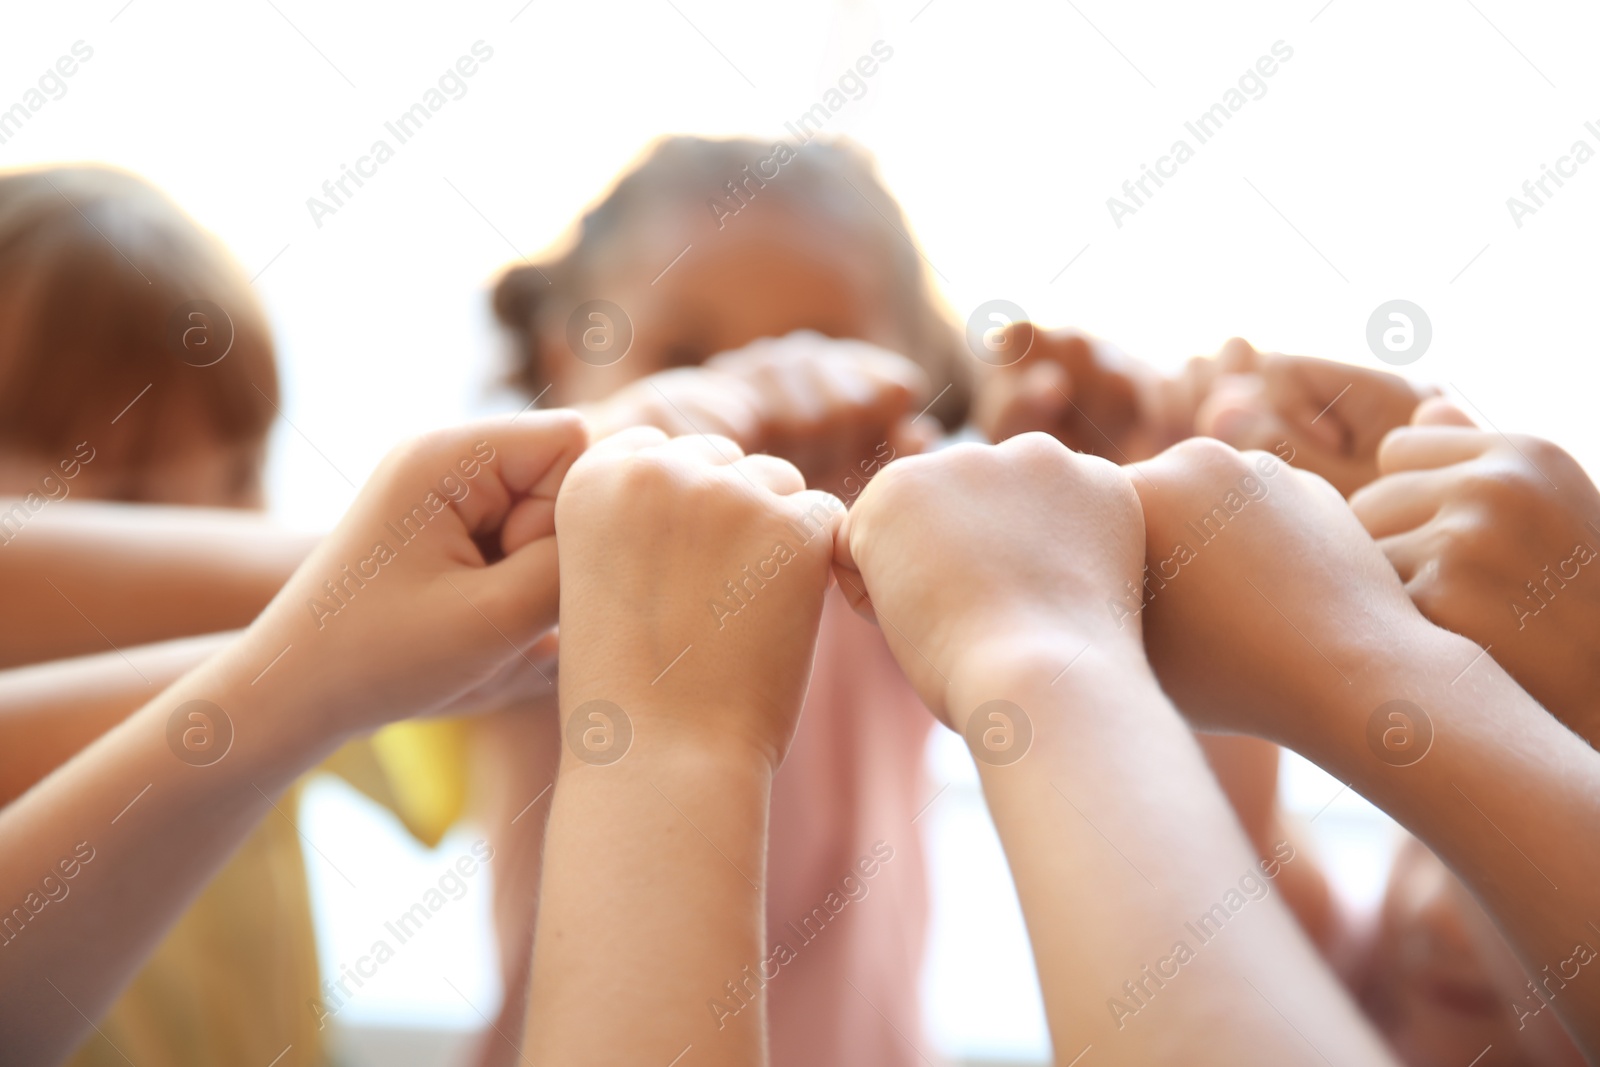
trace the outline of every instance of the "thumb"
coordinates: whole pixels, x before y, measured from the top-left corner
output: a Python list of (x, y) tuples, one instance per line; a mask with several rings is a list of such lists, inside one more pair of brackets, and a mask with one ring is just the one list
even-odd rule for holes
[(450, 581), (459, 594), (506, 639), (519, 649), (524, 649), (556, 624), (559, 612), (559, 573), (556, 537), (546, 536), (525, 544), (492, 565), (458, 572)]
[(796, 525), (807, 532), (806, 544), (816, 540), (823, 555), (832, 555), (840, 528), (848, 514), (845, 504), (836, 496), (823, 490), (806, 489), (789, 495), (785, 499), (793, 511), (801, 513)]
[(833, 565), (833, 573), (846, 600), (854, 611), (869, 621), (876, 622), (875, 613), (865, 588), (865, 583), (855, 559), (851, 540), (854, 527), (859, 524), (856, 512), (852, 510), (843, 519), (835, 534)]

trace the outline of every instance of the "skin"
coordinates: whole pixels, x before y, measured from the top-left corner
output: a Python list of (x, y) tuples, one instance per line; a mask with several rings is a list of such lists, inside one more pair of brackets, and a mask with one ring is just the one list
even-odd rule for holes
[[(810, 490), (794, 466), (767, 455), (744, 456), (732, 441), (695, 436), (668, 440), (659, 430), (639, 427), (601, 442), (574, 465), (557, 504), (556, 527), (563, 545), (561, 713), (569, 725), (545, 843), (547, 865), (535, 945), (528, 1028), (531, 1063), (670, 1062), (691, 1047), (696, 1063), (739, 1065), (765, 1063), (765, 995), (719, 1018), (706, 1003), (766, 956), (763, 907), (767, 815), (772, 780), (793, 736), (807, 685), (842, 503)], [(615, 762), (597, 765), (580, 757), (585, 722), (614, 723), (591, 717), (595, 700), (610, 701), (632, 725), (632, 743)], [(776, 559), (775, 569), (733, 626), (722, 630), (707, 605), (748, 564)]]
[[(631, 381), (659, 371), (700, 365), (717, 353), (738, 349), (758, 339), (809, 329), (833, 337), (858, 339), (903, 352), (906, 335), (896, 322), (880, 249), (858, 233), (804, 211), (771, 209), (746, 212), (723, 232), (705, 229), (697, 202), (678, 212), (662, 212), (629, 229), (626, 244), (604, 249), (593, 269), (593, 289), (626, 310), (636, 333), (625, 358), (604, 368), (589, 365), (568, 354), (565, 320), (541, 322), (543, 350), (561, 356), (549, 364), (554, 403), (565, 405), (591, 403), (609, 396)], [(693, 246), (678, 263), (660, 273), (688, 245)]]
[[(1102, 460), (1076, 455), (1045, 435), (1028, 433), (996, 446), (961, 445), (893, 465), (866, 489), (839, 535), (836, 556), (841, 586), (880, 620), (897, 659), (939, 721), (968, 736), (1027, 920), (1057, 1055), (1114, 1063), (1392, 1063), (1275, 894), (1250, 902), (1250, 919), (1219, 931), (1188, 966), (1206, 977), (1184, 980), (1181, 967), (1136, 1001), (1119, 986), (1170, 952), (1190, 921), (1259, 864), (1184, 722), (1163, 695), (1147, 663), (1137, 625), (1118, 627), (1104, 605), (1144, 562), (1144, 534), (1138, 498), (1124, 473)], [(968, 728), (977, 710), (996, 699), (1012, 701), (1034, 736), (1020, 759), (996, 762), (991, 729)], [(1073, 552), (1039, 552), (1038, 545), (1062, 539)], [(1112, 997), (1141, 1007), (1117, 1014)]]
[[(843, 499), (852, 499), (888, 458), (920, 450), (932, 438), (931, 418), (917, 423), (916, 412), (927, 393), (926, 376), (913, 362), (874, 345), (803, 331), (779, 338), (758, 340), (713, 358), (706, 366), (669, 369), (648, 375), (601, 401), (579, 407), (594, 440), (634, 427), (655, 427), (670, 434), (731, 439), (740, 451), (764, 449), (797, 463), (808, 484), (830, 487)], [(530, 708), (540, 722), (520, 722), (514, 708), (475, 722), (476, 746), (486, 754), (509, 754), (506, 767), (493, 769), (480, 778), (473, 808), (493, 832), (501, 869), (540, 871), (543, 820), (521, 815), (529, 800), (548, 783), (559, 740), (548, 700)], [(496, 916), (501, 935), (502, 978), (507, 992), (504, 1008), (478, 1054), (482, 1066), (515, 1063), (525, 1021), (523, 990), (529, 987), (529, 955), (523, 950), (538, 920), (541, 894), (528, 894), (509, 878), (497, 883)]]
[[(547, 316), (540, 326), (551, 403), (585, 411), (596, 439), (631, 425), (655, 425), (671, 434), (706, 433), (728, 436), (748, 452), (769, 451), (798, 465), (812, 486), (838, 492), (886, 440), (900, 452), (919, 450), (934, 435), (931, 417), (910, 425), (932, 394), (926, 374), (905, 358), (909, 337), (894, 312), (884, 251), (867, 235), (774, 200), (763, 209), (745, 212), (724, 231), (704, 229), (698, 203), (648, 218), (629, 230), (626, 244), (600, 249), (588, 286), (624, 309), (635, 332), (626, 356), (603, 368), (578, 359), (568, 346), (566, 321)], [(665, 274), (660, 271), (688, 244), (693, 248)]]
[[(279, 530), (258, 517), (238, 513), (262, 510), (263, 444), (225, 445), (193, 429), (187, 418), (169, 418), (156, 429), (104, 439), (72, 476), (45, 488), (63, 498), (44, 506), (0, 551), (0, 576), (28, 610), (0, 618), (0, 664), (53, 662), (15, 675), (0, 673), (0, 727), (27, 731), (28, 744), (0, 746), (0, 796), (11, 800), (130, 714), (229, 637), (183, 637), (246, 625), (260, 613), (319, 539)], [(530, 651), (522, 684), (505, 687), (508, 706), (482, 715), (482, 705), (460, 709), (474, 714), (466, 733), (474, 768), (469, 809), (498, 849), (504, 876), (494, 881), (496, 927), (501, 946), (508, 1003), (483, 1040), (491, 1063), (513, 1058), (523, 1016), (532, 916), (518, 887), (538, 883), (542, 818), (522, 817), (532, 795), (522, 792), (528, 778), (547, 786), (555, 771), (553, 659)], [(35, 456), (0, 456), (0, 493), (40, 491), (40, 478), (57, 463)], [(0, 517), (11, 503), (0, 498)]]
[(1401, 1058), (1408, 1064), (1443, 1065), (1469, 1063), (1492, 1045), (1482, 1062), (1515, 1067), (1577, 1067), (1586, 1062), (1554, 1013), (1527, 987), (1529, 977), (1494, 923), (1467, 887), (1420, 842), (1409, 840), (1400, 848), (1375, 925), (1357, 954), (1361, 963), (1350, 983), (1361, 1004)]
[[(1046, 330), (1028, 322), (1009, 329), (1004, 341), (1023, 356), (1003, 367), (986, 367), (980, 381), (973, 421), (993, 441), (1024, 432), (1045, 431), (1075, 450), (1125, 463), (1147, 459), (1196, 434), (1218, 437), (1240, 448), (1261, 447), (1351, 489), (1376, 473), (1376, 450), (1385, 430), (1404, 423), (1416, 403), (1417, 391), (1402, 378), (1327, 361), (1261, 353), (1241, 338), (1230, 338), (1214, 355), (1192, 357), (1178, 374), (1168, 377), (1102, 340), (1071, 329)], [(1276, 802), (1279, 754), (1275, 745), (1253, 738), (1200, 733), (1200, 745), (1260, 855), (1267, 858), (1278, 841), (1302, 842), (1302, 831), (1287, 819)], [(1326, 954), (1342, 955), (1351, 931), (1318, 867), (1309, 861), (1285, 868), (1279, 887), (1310, 937)]]
[(1242, 349), (1223, 360), (1193, 359), (1182, 377), (1170, 380), (1107, 342), (1072, 329), (1048, 330), (1026, 321), (1006, 329), (1001, 350), (1025, 354), (1004, 366), (986, 366), (980, 375), (972, 422), (993, 442), (1027, 432), (1045, 432), (1077, 451), (1125, 463), (1149, 457), (1192, 434), (1194, 412), (1212, 380), (1221, 373), (1251, 369)]
[(729, 437), (749, 452), (764, 451), (793, 462), (807, 478), (807, 484), (843, 495), (883, 455), (921, 451), (935, 436), (931, 418), (917, 425), (917, 411), (930, 391), (925, 373), (908, 359), (875, 345), (853, 340), (834, 340), (811, 330), (774, 338), (762, 338), (709, 359), (704, 366), (655, 373), (582, 410), (597, 438), (629, 426), (652, 425), (675, 435), (711, 433)]
[[(404, 445), (383, 462), (349, 512), (245, 633), (0, 812), (0, 900), (24, 905), (79, 841), (94, 852), (74, 873), (70, 905), (43, 906), (5, 947), (0, 972), (0, 1062), (35, 1064), (64, 1059), (91, 1019), (103, 1012), (161, 935), (259, 818), (272, 812), (272, 798), (346, 739), (399, 717), (429, 713), (497, 692), (527, 668), (522, 654), (554, 623), (559, 593), (553, 518), (555, 493), (566, 470), (587, 443), (581, 419), (558, 411), (441, 432)], [(306, 604), (322, 594), (322, 581), (390, 535), (385, 524), (425, 499), (445, 475), (466, 476), (460, 464), (481, 440), (494, 450), (470, 478), (471, 491), (441, 506), (428, 523), (332, 620), (317, 620)], [(233, 743), (219, 762), (201, 768), (177, 757), (168, 740), (168, 720), (184, 703), (199, 699), (217, 704), (233, 724)]]
[[(478, 1055), (482, 1064), (519, 1062), (528, 995), (535, 922), (544, 861), (542, 845), (561, 749), (559, 710), (554, 686), (531, 676), (527, 688), (539, 696), (515, 700), (503, 708), (475, 716), (467, 735), (472, 773), (469, 800), (471, 814), (495, 849), (492, 907), (503, 989), (501, 1009), (480, 1040)], [(530, 652), (530, 657), (551, 680), (558, 676), (554, 657), (547, 663)]]
[[(200, 432), (174, 430), (159, 437), (159, 451), (135, 461), (117, 458), (138, 451), (134, 446), (117, 453), (92, 448), (95, 458), (81, 465), (79, 473), (70, 480), (73, 495), (102, 501), (248, 509), (261, 509), (265, 504), (260, 474), (265, 462), (265, 442), (222, 443)], [(0, 456), (0, 482), (10, 494), (30, 490), (41, 474), (55, 466), (55, 457), (12, 453)]]
[[(100, 450), (66, 479), (57, 459), (14, 454), (0, 455), (0, 517), (10, 514), (32, 492), (56, 497), (8, 528), (0, 552), (0, 578), (15, 610), (0, 614), (0, 668), (244, 627), (256, 616), (310, 551), (316, 539), (283, 531), (243, 511), (261, 508), (260, 446), (224, 446), (205, 437), (178, 441), (148, 462), (119, 462), (116, 454)], [(41, 478), (53, 472), (57, 480), (41, 491)]]
[[(1295, 749), (1383, 808), (1432, 850), (1472, 892), (1530, 975), (1561, 965), (1592, 932), (1587, 923), (1600, 907), (1600, 853), (1574, 844), (1587, 840), (1600, 814), (1600, 757), (1527, 695), (1479, 646), (1428, 621), (1418, 612), (1388, 561), (1329, 484), (1261, 453), (1242, 454), (1213, 442), (1196, 439), (1139, 466), (1135, 480), (1146, 515), (1147, 561), (1153, 568), (1187, 544), (1190, 558), (1153, 593), (1141, 614), (1147, 646), (1163, 687), (1192, 721), (1209, 729), (1257, 734)], [(1368, 743), (1369, 723), (1382, 706), (1394, 699), (1412, 701), (1430, 717), (1434, 741), (1416, 763), (1395, 767), (1389, 733)], [(1550, 1005), (1587, 1056), (1600, 1055), (1600, 984), (1571, 982)], [(1188, 523), (1221, 504), (1233, 512), (1223, 532), (1202, 543)]]
[(1270, 354), (1260, 355), (1254, 373), (1224, 375), (1215, 380), (1195, 415), (1195, 433), (1220, 439), (1238, 449), (1271, 451), (1298, 467), (1320, 475), (1347, 497), (1379, 475), (1378, 450), (1387, 431), (1405, 424), (1422, 399), (1438, 392), (1434, 387), (1415, 386), (1398, 375), (1310, 357)]
[(114, 727), (152, 696), (229, 644), (237, 634), (206, 635), (0, 671), (0, 736), (9, 740), (0, 747), (0, 807), (10, 803), (100, 736)]
[(1568, 452), (1536, 437), (1480, 431), (1461, 411), (1439, 401), (1418, 412), (1418, 425), (1393, 431), (1385, 439), (1377, 460), (1383, 476), (1352, 498), (1352, 508), (1386, 554), (1418, 609), (1433, 622), (1492, 649), (1494, 658), (1534, 697), (1591, 744), (1600, 743), (1600, 654), (1593, 636), (1600, 632), (1600, 583), (1586, 580), (1587, 563), (1600, 557), (1600, 492)]
[(1215, 355), (1190, 359), (1178, 375), (1167, 377), (1102, 340), (1069, 329), (1049, 330), (1025, 322), (1010, 328), (1006, 342), (1026, 354), (1009, 366), (988, 368), (982, 379), (973, 420), (992, 441), (1029, 431), (1045, 431), (1075, 449), (1122, 463), (1142, 461), (1195, 434), (1214, 437), (1239, 448), (1271, 451), (1327, 479), (1347, 495), (1377, 476), (1377, 449), (1387, 431), (1405, 424), (1421, 399), (1438, 391), (1416, 387), (1397, 375), (1314, 358), (1260, 353), (1240, 337), (1228, 340)]
[[(1480, 643), (1532, 695), (1594, 746), (1600, 738), (1592, 711), (1592, 653), (1582, 636), (1594, 632), (1596, 602), (1582, 581), (1574, 581), (1533, 616), (1519, 619), (1512, 602), (1532, 611), (1537, 602), (1515, 597), (1521, 583), (1539, 574), (1541, 552), (1564, 561), (1574, 546), (1559, 545), (1565, 532), (1577, 542), (1592, 543), (1587, 524), (1600, 516), (1600, 501), (1592, 484), (1566, 453), (1539, 439), (1479, 433), (1467, 415), (1441, 399), (1419, 406), (1411, 427), (1390, 434), (1378, 456), (1384, 476), (1352, 497), (1351, 506), (1393, 564), (1420, 611), (1434, 622)], [(1363, 1000), (1374, 1005), (1387, 1032), (1418, 1063), (1448, 1063), (1492, 1043), (1523, 1065), (1578, 1064), (1583, 1059), (1551, 1011), (1541, 1009), (1526, 987), (1528, 976), (1464, 888), (1430, 853), (1413, 846), (1398, 862), (1376, 932), (1366, 948), (1370, 961), (1359, 977)], [(1433, 503), (1415, 504), (1417, 491)]]
[[(798, 466), (809, 484), (852, 500), (888, 458), (920, 451), (938, 432), (933, 416), (916, 417), (931, 396), (924, 371), (900, 354), (908, 345), (885, 284), (888, 264), (881, 248), (860, 233), (770, 199), (765, 209), (745, 211), (724, 230), (695, 228), (703, 203), (686, 205), (681, 216), (662, 212), (629, 229), (626, 243), (602, 251), (587, 285), (624, 308), (636, 333), (625, 357), (606, 368), (581, 361), (568, 346), (565, 319), (541, 322), (544, 367), (551, 380), (547, 403), (572, 407), (583, 415), (595, 441), (632, 427), (656, 427), (673, 436), (703, 434), (729, 438), (744, 452), (768, 451)], [(530, 957), (517, 949), (538, 921), (541, 896), (497, 889), (496, 921), (514, 933), (502, 939), (502, 977), (509, 996), (494, 1029), (479, 1051), (479, 1067), (520, 1063), (517, 1048), (526, 1018), (514, 991), (528, 988)], [(496, 715), (484, 723), (485, 743), (527, 767), (548, 767), (559, 742), (554, 722), (524, 728)], [(492, 776), (480, 794), (479, 814), (493, 827), (509, 823), (549, 780), (537, 770), (525, 778)], [(498, 865), (534, 868), (540, 863), (542, 820), (520, 818), (505, 848), (496, 840)], [(691, 242), (695, 247), (663, 275), (660, 271)]]

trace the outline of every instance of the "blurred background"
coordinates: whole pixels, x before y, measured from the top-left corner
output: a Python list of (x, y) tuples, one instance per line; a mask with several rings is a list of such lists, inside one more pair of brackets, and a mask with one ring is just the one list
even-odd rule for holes
[[(874, 152), (958, 320), (989, 299), (1011, 300), (1041, 323), (1079, 325), (1163, 366), (1242, 334), (1260, 347), (1381, 366), (1366, 344), (1367, 319), (1387, 300), (1413, 301), (1431, 320), (1432, 345), (1404, 374), (1443, 384), (1481, 423), (1555, 438), (1596, 470), (1595, 342), (1583, 318), (1600, 273), (1591, 251), (1600, 204), (1600, 160), (1583, 165), (1520, 221), (1506, 203), (1581, 139), (1600, 150), (1600, 76), (1586, 52), (1600, 20), (1592, 6), (1483, 0), (1303, 0), (1214, 4), (933, 0), (747, 4), (702, 0), (559, 4), (547, 0), (319, 5), (300, 0), (246, 0), (226, 6), (176, 0), (98, 0), (70, 5), (10, 5), (0, 17), (0, 108), (8, 107), (78, 41), (93, 49), (65, 89), (0, 142), (0, 167), (93, 159), (151, 178), (228, 244), (253, 275), (279, 341), (286, 396), (269, 467), (272, 511), (284, 524), (317, 531), (330, 525), (390, 444), (422, 429), (520, 405), (495, 387), (501, 352), (487, 312), (486, 285), (499, 267), (542, 251), (652, 138), (671, 132), (778, 137), (879, 40), (894, 54), (830, 123)], [(1050, 1053), (1020, 918), (964, 747), (942, 736), (929, 755), (938, 792), (918, 825), (931, 839), (937, 909), (924, 995), (933, 1055), (985, 1062), (1043, 1063)], [(485, 883), (477, 883), (339, 1014), (353, 1062), (444, 1064), (498, 1004)], [(349, 876), (347, 882), (308, 851), (326, 971), (365, 952), (383, 919), (406, 908), (474, 839), (463, 831), (426, 853), (347, 789), (325, 781), (305, 797), (307, 837)], [(1282, 788), (1311, 825), (1343, 890), (1362, 900), (1377, 893), (1393, 834), (1385, 819), (1334, 781), (1295, 760)], [(493, 57), (336, 212), (315, 218), (307, 206), (399, 116), (480, 40)], [(1293, 56), (1203, 145), (1186, 129), (1276, 45)], [(1182, 137), (1197, 150), (1136, 212), (1115, 218), (1107, 203)]]

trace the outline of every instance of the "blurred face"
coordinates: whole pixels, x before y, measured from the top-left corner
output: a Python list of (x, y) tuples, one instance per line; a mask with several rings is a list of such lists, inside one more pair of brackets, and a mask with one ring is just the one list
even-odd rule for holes
[[(1550, 1008), (1543, 1008), (1526, 986), (1528, 977), (1489, 919), (1454, 875), (1431, 853), (1413, 841), (1397, 860), (1375, 937), (1368, 980), (1362, 991), (1362, 1002), (1405, 1064), (1415, 1067), (1463, 1067), (1493, 1044), (1498, 1064), (1517, 1067), (1579, 1067), (1583, 1062)], [(1521, 1005), (1528, 1015), (1520, 1015), (1513, 1005)]]
[(0, 496), (24, 497), (31, 492), (51, 501), (63, 499), (248, 509), (261, 509), (265, 504), (260, 472), (265, 458), (263, 443), (224, 445), (207, 438), (192, 437), (156, 452), (147, 460), (132, 462), (104, 443), (89, 442), (89, 447), (76, 453), (69, 449), (62, 457), (0, 452)]
[(626, 356), (612, 366), (595, 367), (576, 358), (567, 344), (566, 322), (544, 323), (543, 343), (556, 404), (584, 403), (600, 399), (633, 380), (670, 367), (694, 365), (719, 352), (738, 348), (754, 340), (809, 328), (830, 336), (865, 340), (903, 352), (906, 346), (890, 285), (882, 232), (856, 233), (836, 223), (796, 216), (780, 201), (758, 201), (717, 229), (708, 211), (681, 213), (638, 229), (599, 256), (590, 290), (622, 307), (633, 324), (634, 338)]

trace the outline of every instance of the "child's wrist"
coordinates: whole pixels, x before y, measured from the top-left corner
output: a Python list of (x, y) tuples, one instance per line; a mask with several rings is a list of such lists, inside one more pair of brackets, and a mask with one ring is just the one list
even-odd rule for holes
[(299, 696), (287, 670), (275, 684), (255, 661), (258, 657), (248, 638), (241, 636), (176, 682), (147, 709), (160, 719), (173, 755), (196, 768), (224, 764), (237, 776), (241, 774), (271, 790), (271, 784), (287, 784), (337, 748), (344, 738), (330, 716)]
[(574, 701), (569, 698), (561, 701), (562, 770), (614, 766), (636, 769), (657, 764), (693, 764), (727, 773), (758, 773), (769, 777), (777, 771), (787, 749), (788, 738), (776, 736), (753, 719), (765, 710), (746, 707), (714, 708), (708, 701), (685, 707), (671, 701), (627, 702), (627, 707), (605, 699)]
[(1042, 710), (1075, 702), (1107, 687), (1147, 686), (1160, 691), (1138, 637), (1116, 632), (1087, 636), (1074, 627), (1057, 630), (998, 635), (970, 648), (951, 669), (946, 695), (946, 717), (955, 731), (978, 738), (981, 729), (973, 725), (971, 716), (997, 701), (1016, 703), (1031, 718), (1030, 704)]
[(1407, 760), (1423, 758), (1437, 724), (1448, 717), (1455, 684), (1472, 669), (1500, 670), (1479, 645), (1419, 617), (1398, 627), (1364, 635), (1344, 653), (1330, 652), (1346, 666), (1347, 683), (1309, 692), (1302, 707), (1284, 715), (1284, 728), (1272, 739), (1322, 765), (1352, 775), (1377, 760), (1392, 766), (1405, 766)]

